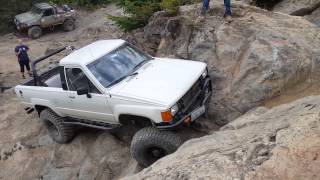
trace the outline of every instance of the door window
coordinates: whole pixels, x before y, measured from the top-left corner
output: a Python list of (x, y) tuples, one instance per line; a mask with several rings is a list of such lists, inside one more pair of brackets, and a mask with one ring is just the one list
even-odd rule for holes
[(80, 68), (66, 68), (66, 75), (69, 91), (77, 91), (77, 89), (84, 88), (88, 89), (90, 93), (101, 94), (99, 90), (95, 87), (83, 72)]
[(44, 12), (43, 16), (50, 16), (54, 15), (54, 13), (53, 9), (46, 9)]

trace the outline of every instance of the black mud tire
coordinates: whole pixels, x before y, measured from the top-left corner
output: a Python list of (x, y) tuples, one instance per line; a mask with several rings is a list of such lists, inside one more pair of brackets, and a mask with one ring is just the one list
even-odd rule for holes
[(42, 31), (41, 27), (37, 26), (32, 26), (34, 27), (30, 27), (28, 30), (28, 37), (32, 39), (37, 39), (42, 35)]
[(73, 31), (75, 29), (75, 25), (74, 20), (70, 19), (66, 19), (68, 20), (65, 20), (64, 24), (63, 22), (63, 27), (64, 31), (69, 32), (69, 31)]
[(131, 153), (133, 158), (137, 160), (138, 164), (142, 167), (147, 167), (154, 163), (157, 160), (163, 157), (176, 151), (178, 148), (182, 143), (182, 141), (179, 136), (178, 136), (171, 132), (167, 131), (161, 131), (152, 127), (146, 127), (137, 132), (134, 136), (131, 143)]
[(70, 125), (64, 124), (63, 121), (65, 119), (57, 115), (52, 111), (50, 109), (46, 109), (40, 112), (40, 119), (43, 120), (44, 123), (50, 135), (54, 141), (60, 144), (64, 144), (68, 143), (73, 139), (75, 135), (74, 128)]

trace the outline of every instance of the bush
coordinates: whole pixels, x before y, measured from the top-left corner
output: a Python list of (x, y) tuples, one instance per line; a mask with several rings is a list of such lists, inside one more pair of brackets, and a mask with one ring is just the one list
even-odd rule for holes
[(164, 9), (170, 13), (175, 14), (177, 14), (178, 10), (180, 5), (182, 5), (182, 1), (180, 0), (163, 0), (160, 4), (161, 8)]
[(176, 14), (178, 11), (179, 6), (194, 3), (202, 0), (113, 0), (116, 4), (124, 9), (124, 12), (128, 15), (119, 17), (111, 16), (109, 14), (109, 18), (115, 22), (120, 28), (121, 29), (126, 32), (138, 28), (145, 26), (148, 22), (149, 18), (153, 15), (154, 12), (161, 10), (165, 10), (169, 12), (169, 13)]
[(70, 4), (79, 6), (83, 6), (90, 7), (95, 6), (101, 4), (105, 4), (111, 2), (111, 0), (51, 0), (49, 1), (57, 4)]
[(126, 32), (137, 28), (142, 27), (146, 25), (146, 21), (144, 20), (140, 20), (133, 17), (121, 16), (120, 17), (114, 16), (110, 16), (109, 14), (109, 18), (115, 22), (116, 24), (121, 30)]
[(115, 22), (120, 28), (121, 29), (126, 32), (146, 25), (149, 19), (152, 15), (155, 12), (160, 10), (160, 0), (120, 0), (116, 2), (118, 6), (122, 7), (123, 8), (125, 13), (129, 15), (130, 16), (124, 16), (118, 17), (109, 15), (109, 18)]

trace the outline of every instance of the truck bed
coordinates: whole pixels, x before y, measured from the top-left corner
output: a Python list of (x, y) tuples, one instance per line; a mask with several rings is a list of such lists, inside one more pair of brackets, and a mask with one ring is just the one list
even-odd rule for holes
[[(56, 67), (52, 69), (43, 73), (39, 76), (42, 81), (45, 84), (44, 87), (51, 87), (62, 88), (61, 79), (60, 80), (60, 75), (58, 67)], [(31, 78), (33, 79), (27, 81), (23, 83), (22, 84), (22, 85), (27, 86), (35, 86), (34, 78)], [(39, 86), (38, 84), (37, 86)]]

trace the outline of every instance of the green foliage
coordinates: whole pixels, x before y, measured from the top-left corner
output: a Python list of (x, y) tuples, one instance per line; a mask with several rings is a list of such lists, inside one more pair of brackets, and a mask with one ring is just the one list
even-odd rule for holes
[(57, 4), (70, 4), (78, 6), (83, 6), (90, 7), (98, 5), (103, 4), (109, 3), (111, 0), (51, 0), (49, 1)]
[(113, 0), (117, 5), (123, 8), (125, 13), (126, 13), (126, 16), (117, 17), (108, 15), (110, 16), (108, 17), (115, 22), (123, 31), (130, 31), (137, 28), (142, 27), (146, 25), (149, 19), (153, 14), (155, 12), (161, 10), (165, 10), (170, 13), (175, 15), (178, 11), (179, 6), (186, 4), (189, 4), (200, 1), (202, 0)]
[(132, 17), (122, 16), (118, 17), (109, 15), (109, 18), (115, 22), (120, 29), (126, 32), (131, 30), (136, 29), (136, 28), (145, 26), (146, 21), (142, 20), (139, 21), (139, 20)]
[(182, 5), (182, 1), (180, 0), (163, 0), (160, 4), (161, 8), (164, 9), (170, 13), (175, 14), (177, 14), (178, 10), (180, 5)]
[(161, 0), (119, 0), (115, 3), (119, 6), (123, 8), (125, 13), (129, 15), (130, 16), (123, 16), (119, 17), (111, 16), (109, 14), (109, 18), (115, 22), (122, 30), (126, 32), (141, 27), (145, 26), (149, 19), (152, 15), (155, 12), (160, 10), (160, 4)]

